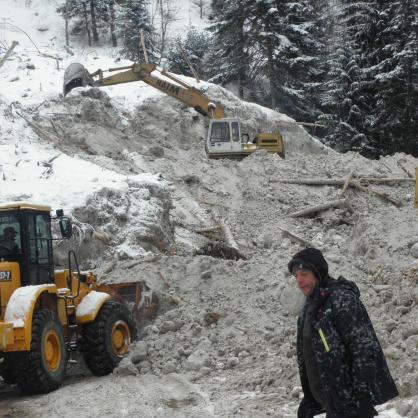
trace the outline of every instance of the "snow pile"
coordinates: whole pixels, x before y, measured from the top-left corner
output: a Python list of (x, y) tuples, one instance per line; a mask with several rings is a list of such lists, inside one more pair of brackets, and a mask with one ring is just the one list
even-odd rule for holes
[[(215, 416), (287, 415), (293, 416), (300, 391), (296, 370), (295, 347), (295, 317), (303, 300), (286, 269), (287, 260), (302, 247), (280, 231), (279, 225), (320, 246), (329, 261), (331, 274), (335, 276), (341, 274), (357, 283), (362, 293), (362, 298), (371, 316), (402, 397), (381, 407), (382, 416), (397, 416), (393, 408), (402, 416), (415, 417), (418, 410), (417, 398), (418, 326), (416, 322), (416, 307), (418, 303), (418, 232), (415, 227), (418, 216), (411, 200), (412, 182), (369, 187), (386, 193), (401, 204), (400, 208), (376, 195), (350, 189), (345, 194), (350, 206), (331, 210), (306, 218), (289, 218), (290, 214), (302, 208), (337, 198), (342, 187), (330, 186), (316, 187), (281, 183), (280, 179), (345, 178), (352, 170), (359, 177), (403, 177), (416, 166), (418, 160), (402, 154), (372, 162), (356, 154), (317, 156), (301, 156), (283, 161), (274, 156), (258, 153), (238, 163), (211, 162), (211, 176), (196, 174), (189, 191), (197, 201), (216, 202), (248, 260), (235, 261), (189, 256), (159, 257), (139, 263), (126, 262), (115, 266), (110, 276), (128, 281), (143, 277), (160, 294), (162, 301), (161, 313), (155, 321), (146, 327), (127, 361), (121, 364), (116, 374), (153, 375), (163, 376), (178, 373), (208, 390), (215, 401)], [(228, 175), (228, 182), (219, 182), (218, 171)]]

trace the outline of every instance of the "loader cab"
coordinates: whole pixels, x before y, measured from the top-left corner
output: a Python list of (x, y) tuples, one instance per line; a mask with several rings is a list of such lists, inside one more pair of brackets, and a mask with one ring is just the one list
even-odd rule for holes
[[(5, 261), (19, 263), (21, 283), (22, 286), (43, 284), (48, 283), (53, 283), (53, 277), (54, 271), (53, 260), (52, 241), (50, 207), (30, 204), (20, 204), (16, 206), (12, 205), (0, 207), (0, 262)], [(61, 232), (66, 229), (66, 224), (60, 222)], [(14, 237), (11, 231), (14, 230)]]
[[(216, 119), (210, 120), (209, 129), (206, 144), (206, 151), (209, 156), (217, 156), (230, 155), (235, 153), (238, 154), (242, 153), (242, 141), (246, 138), (242, 138), (240, 120), (233, 118), (225, 118), (223, 119)], [(247, 139), (248, 141), (248, 135), (246, 135)]]

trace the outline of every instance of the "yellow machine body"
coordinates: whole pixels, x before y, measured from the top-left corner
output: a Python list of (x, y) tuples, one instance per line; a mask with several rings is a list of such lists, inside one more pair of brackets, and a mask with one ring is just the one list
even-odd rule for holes
[[(45, 307), (56, 312), (64, 330), (68, 324), (68, 310), (65, 305), (65, 297), (69, 297), (71, 293), (67, 286), (67, 279), (69, 275), (69, 270), (58, 271), (54, 275), (55, 283), (21, 287), (20, 271), (17, 263), (0, 262), (0, 277), (9, 277), (0, 281), (1, 314), (0, 319), (0, 351), (6, 352), (25, 351), (30, 350), (32, 330), (32, 322), (33, 312), (41, 306)], [(109, 294), (101, 292), (101, 297), (90, 298), (88, 313), (82, 316), (77, 316), (77, 323), (81, 325), (94, 321), (102, 305), (111, 298)], [(91, 292), (100, 293), (95, 291), (95, 279), (92, 274), (88, 273), (89, 284), (85, 283), (80, 283), (79, 296), (74, 299), (74, 308), (70, 308), (76, 311)], [(78, 275), (72, 274), (73, 288), (77, 288)]]
[(254, 144), (243, 144), (243, 150), (246, 155), (253, 153), (256, 149), (263, 149), (269, 153), (277, 154), (284, 158), (285, 156), (284, 143), (281, 134), (277, 132), (278, 133), (260, 133), (255, 136)]
[[(23, 273), (19, 262), (7, 260), (0, 255), (0, 354), (7, 352), (27, 351), (31, 350), (32, 320), (35, 311), (42, 308), (55, 312), (68, 337), (69, 317), (75, 318), (75, 325), (81, 327), (86, 324), (94, 322), (101, 308), (105, 302), (111, 299), (123, 304), (129, 300), (130, 309), (138, 320), (151, 315), (157, 310), (158, 303), (144, 282), (98, 285), (95, 277), (92, 272), (79, 272), (68, 269), (52, 271), (50, 278), (44, 277), (47, 283), (30, 283), (30, 279)], [(16, 230), (21, 228), (19, 242), (22, 248), (20, 263), (25, 258), (23, 241), (26, 240), (27, 252), (33, 250), (32, 240), (25, 235), (29, 234), (27, 226), (23, 226), (25, 217), (42, 217), (48, 221), (49, 235), (49, 246), (51, 245), (50, 224), (50, 206), (40, 205), (23, 202), (0, 206), (0, 219), (14, 221)], [(51, 268), (52, 252), (49, 252), (50, 260), (47, 265)], [(4, 232), (4, 225), (0, 223), (0, 232)]]

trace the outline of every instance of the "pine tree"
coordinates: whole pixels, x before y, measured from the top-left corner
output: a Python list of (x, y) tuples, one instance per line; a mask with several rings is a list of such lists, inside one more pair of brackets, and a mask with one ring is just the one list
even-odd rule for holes
[(89, 16), (88, 5), (87, 0), (66, 0), (61, 6), (57, 8), (57, 13), (61, 14), (64, 19), (66, 23), (66, 31), (67, 45), (69, 42), (68, 38), (69, 36), (69, 24), (70, 20), (74, 20), (73, 27), (73, 33), (83, 33), (87, 34), (88, 40), (89, 45), (91, 45), (91, 28)]
[(187, 33), (184, 40), (178, 37), (169, 49), (167, 60), (168, 62), (168, 69), (176, 73), (191, 76), (193, 76), (192, 72), (184, 56), (189, 60), (193, 67), (200, 77), (206, 78), (206, 71), (205, 56), (210, 46), (210, 35), (205, 31), (200, 31), (195, 28), (191, 28)]
[(381, 47), (375, 54), (378, 58), (376, 64), (374, 105), (374, 119), (371, 128), (371, 133), (375, 146), (383, 149), (384, 153), (392, 153), (398, 151), (402, 151), (418, 156), (417, 139), (418, 123), (418, 6), (415, 0), (380, 1), (380, 15), (385, 24), (379, 34), (379, 43)]
[(115, 0), (94, 0), (96, 17), (99, 21), (98, 25), (107, 32), (108, 29), (110, 35), (109, 38), (113, 47), (117, 47), (116, 24), (116, 9), (117, 5)]
[(322, 1), (315, 2), (315, 7), (307, 0), (294, 1), (284, 0), (260, 0), (252, 3), (250, 24), (251, 40), (260, 54), (260, 71), (268, 79), (270, 87), (268, 94), (271, 101), (269, 105), (273, 108), (277, 107), (282, 111), (298, 119), (309, 120), (314, 120), (318, 112), (315, 108), (315, 88), (325, 74), (325, 68), (323, 64), (324, 45), (321, 38), (324, 37), (322, 28), (317, 24), (321, 10)]
[(417, 4), (412, 0), (402, 1), (398, 0), (354, 1), (345, 0), (339, 16), (340, 28), (337, 44), (345, 46), (331, 54), (329, 78), (324, 85), (324, 93), (321, 97), (324, 114), (320, 119), (327, 121), (330, 127), (324, 141), (343, 151), (354, 149), (369, 157), (400, 151), (417, 154), (416, 135), (418, 124), (418, 98), (417, 87), (418, 69), (416, 57), (418, 56), (417, 33)]
[(378, 29), (378, 11), (374, 2), (355, 0), (342, 0), (343, 5), (337, 16), (340, 28), (333, 40), (339, 46), (331, 55), (329, 76), (326, 82), (322, 99), (324, 114), (320, 119), (329, 123), (328, 133), (324, 141), (342, 151), (355, 150), (362, 151), (367, 155), (381, 152), (374, 147), (369, 134), (370, 127), (373, 122), (373, 99), (375, 91), (373, 80), (373, 57), (372, 48)]
[(151, 25), (147, 6), (148, 4), (147, 0), (126, 0), (121, 4), (121, 8), (119, 16), (117, 20), (118, 34), (123, 46), (121, 51), (122, 55), (131, 60), (138, 62), (145, 62), (145, 58), (141, 43), (141, 31), (143, 31), (144, 37), (144, 41), (147, 55), (150, 62), (156, 62), (157, 59), (156, 54), (154, 38), (154, 31)]
[(216, 5), (216, 14), (214, 14), (214, 22), (210, 28), (213, 35), (213, 47), (208, 55), (207, 65), (210, 81), (224, 85), (228, 83), (235, 83), (238, 87), (238, 95), (243, 98), (245, 95), (245, 90), (248, 84), (248, 77), (251, 61), (250, 57), (249, 38), (245, 25), (248, 17), (248, 5), (253, 1), (247, 0), (240, 1), (234, 0), (224, 0), (222, 7), (219, 2)]

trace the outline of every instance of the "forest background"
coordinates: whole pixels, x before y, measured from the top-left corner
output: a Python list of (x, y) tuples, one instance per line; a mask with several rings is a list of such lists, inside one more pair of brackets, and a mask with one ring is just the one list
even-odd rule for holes
[(176, 19), (176, 4), (169, 0), (66, 0), (57, 10), (65, 20), (67, 45), (76, 37), (91, 45), (109, 43), (121, 57), (143, 62), (145, 58), (140, 35), (142, 30), (148, 60), (179, 74), (193, 76), (189, 62), (202, 79), (225, 86), (244, 99), (275, 109), (292, 117), (298, 121), (318, 124), (310, 131), (324, 143), (341, 152), (354, 150), (370, 158), (401, 151), (418, 157), (418, 4), (416, 0), (378, 0), (374, 1), (330, 0), (193, 0), (200, 11), (202, 27), (186, 26), (181, 35), (171, 36), (170, 27)]

